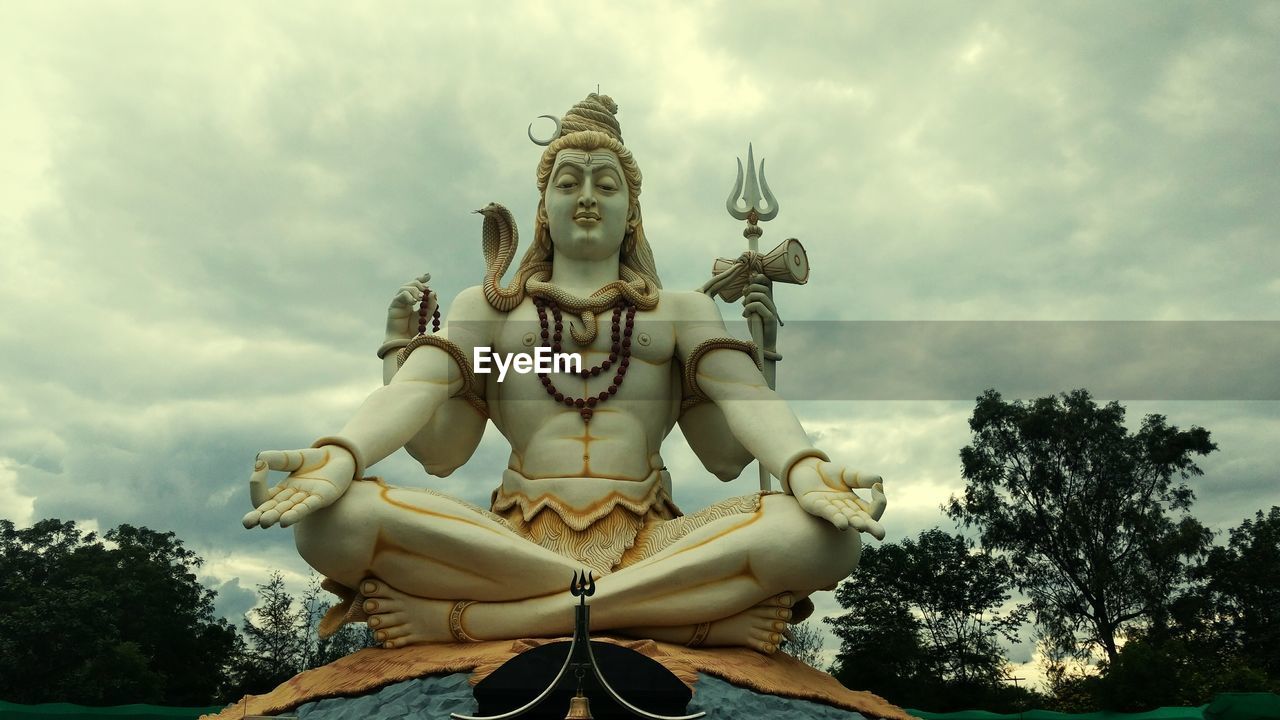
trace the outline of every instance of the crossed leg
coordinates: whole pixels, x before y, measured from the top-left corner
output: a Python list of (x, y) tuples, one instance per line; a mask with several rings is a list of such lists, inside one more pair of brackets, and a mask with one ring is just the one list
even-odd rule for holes
[(398, 591), (423, 598), (451, 601), (465, 599), (493, 602), (517, 600), (563, 591), (578, 564), (517, 535), (493, 516), (435, 491), (389, 486), (377, 480), (355, 482), (336, 503), (313, 513), (295, 526), (295, 542), (301, 556), (317, 571), (349, 588), (359, 589), (363, 580), (371, 576), (381, 578)]
[[(379, 637), (390, 646), (453, 640), (450, 615), (459, 600), (475, 600), (452, 618), (456, 630), (478, 640), (567, 634), (572, 628), (574, 611), (564, 592), (577, 564), (518, 536), (491, 518), (439, 494), (358, 482), (340, 501), (296, 525), (299, 551), (318, 570), (349, 587), (359, 587), (368, 598), (364, 606)], [(690, 640), (695, 624), (712, 623), (703, 644), (749, 646), (767, 652), (775, 650), (793, 601), (841, 580), (856, 564), (861, 545), (855, 531), (841, 531), (801, 510), (790, 496), (766, 495), (756, 513), (721, 518), (702, 526), (649, 558), (599, 579), (593, 600), (592, 628), (683, 642)], [(335, 536), (348, 538), (344, 550), (336, 550)]]

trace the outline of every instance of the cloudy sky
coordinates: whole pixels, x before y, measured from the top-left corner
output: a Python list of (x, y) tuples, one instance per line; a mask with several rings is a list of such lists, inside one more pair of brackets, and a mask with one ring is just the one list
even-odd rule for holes
[[(738, 158), (752, 141), (782, 208), (761, 243), (800, 237), (814, 266), (808, 286), (777, 289), (783, 319), (779, 389), (828, 453), (887, 477), (889, 540), (943, 524), (938, 505), (961, 488), (958, 456), (973, 398), (988, 386), (1025, 398), (1083, 386), (1128, 404), (1132, 423), (1151, 411), (1210, 429), (1221, 450), (1203, 461), (1195, 513), (1218, 531), (1280, 500), (1280, 394), (1276, 374), (1280, 301), (1280, 3), (1226, 3), (667, 3), (642, 12), (595, 5), (373, 3), (29, 3), (4, 3), (0, 19), (0, 515), (21, 524), (52, 516), (103, 529), (125, 522), (174, 531), (207, 560), (205, 581), (221, 589), (222, 611), (234, 617), (252, 605), (252, 587), (278, 568), (300, 586), (307, 572), (285, 530), (245, 532), (246, 480), (257, 450), (298, 447), (337, 429), (379, 381), (385, 307), (399, 284), (426, 270), (444, 299), (481, 279), (478, 208), (493, 200), (508, 205), (529, 235), (536, 198), (532, 175), (540, 152), (524, 134), (537, 115), (561, 112), (598, 86), (618, 102), (624, 135), (645, 174), (643, 213), (666, 287), (693, 288), (705, 281), (713, 258), (742, 252), (740, 225), (723, 210)], [(484, 503), (506, 459), (493, 429), (470, 464), (447, 479), (427, 478), (403, 452), (377, 468), (396, 483), (430, 485)], [(754, 488), (752, 477), (723, 485), (704, 472), (676, 432), (663, 450), (685, 509)]]

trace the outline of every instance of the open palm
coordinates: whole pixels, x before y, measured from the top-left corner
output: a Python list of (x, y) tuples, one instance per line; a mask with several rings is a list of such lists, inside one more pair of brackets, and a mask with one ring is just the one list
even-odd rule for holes
[[(278, 522), (281, 527), (287, 527), (299, 521), (309, 514), (336, 501), (351, 484), (355, 470), (355, 463), (350, 454), (331, 446), (288, 451), (265, 451), (258, 454), (250, 481), (250, 492), (254, 510), (245, 515), (241, 522), (247, 529), (257, 526), (267, 528)], [(272, 470), (291, 473), (277, 484), (268, 488), (267, 477)]]
[[(805, 511), (830, 522), (839, 529), (853, 528), (882, 540), (886, 534), (879, 521), (887, 504), (881, 476), (861, 473), (838, 464), (811, 458), (795, 465), (790, 471), (788, 484), (793, 495)], [(869, 489), (871, 496), (869, 501), (856, 494), (854, 489)]]

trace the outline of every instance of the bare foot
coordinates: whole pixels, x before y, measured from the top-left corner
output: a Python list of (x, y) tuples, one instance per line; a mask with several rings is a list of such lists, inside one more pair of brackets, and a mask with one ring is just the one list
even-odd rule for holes
[(412, 644), (455, 641), (449, 626), (450, 613), (454, 603), (448, 601), (432, 600), (405, 594), (376, 579), (369, 579), (361, 582), (361, 593), (367, 598), (362, 607), (368, 615), (367, 625), (374, 630), (374, 637), (387, 649), (403, 647)]
[[(793, 593), (781, 593), (737, 614), (711, 623), (705, 637), (698, 645), (710, 647), (725, 646), (746, 646), (765, 654), (776, 652), (782, 640), (785, 629), (792, 616), (791, 607), (796, 603)], [(678, 644), (686, 644), (692, 641), (701, 626), (670, 626), (666, 627), (634, 628), (619, 631), (629, 635)]]

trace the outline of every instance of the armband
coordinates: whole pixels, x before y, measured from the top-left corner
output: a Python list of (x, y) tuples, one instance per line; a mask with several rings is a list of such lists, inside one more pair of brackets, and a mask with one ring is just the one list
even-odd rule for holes
[(474, 391), (475, 376), (470, 362), (463, 351), (456, 344), (441, 336), (422, 333), (408, 342), (399, 352), (397, 356), (398, 367), (402, 367), (414, 350), (425, 345), (435, 346), (448, 354), (454, 361), (462, 375), (463, 385), (460, 396), (488, 418), (487, 404)]
[(757, 351), (757, 347), (754, 343), (729, 337), (707, 339), (696, 345), (686, 360), (684, 370), (684, 381), (687, 391), (686, 396), (682, 409), (686, 409), (691, 406), (709, 399), (697, 384), (697, 369), (702, 359), (708, 352), (719, 349), (734, 349), (748, 354), (759, 370), (762, 366)]

